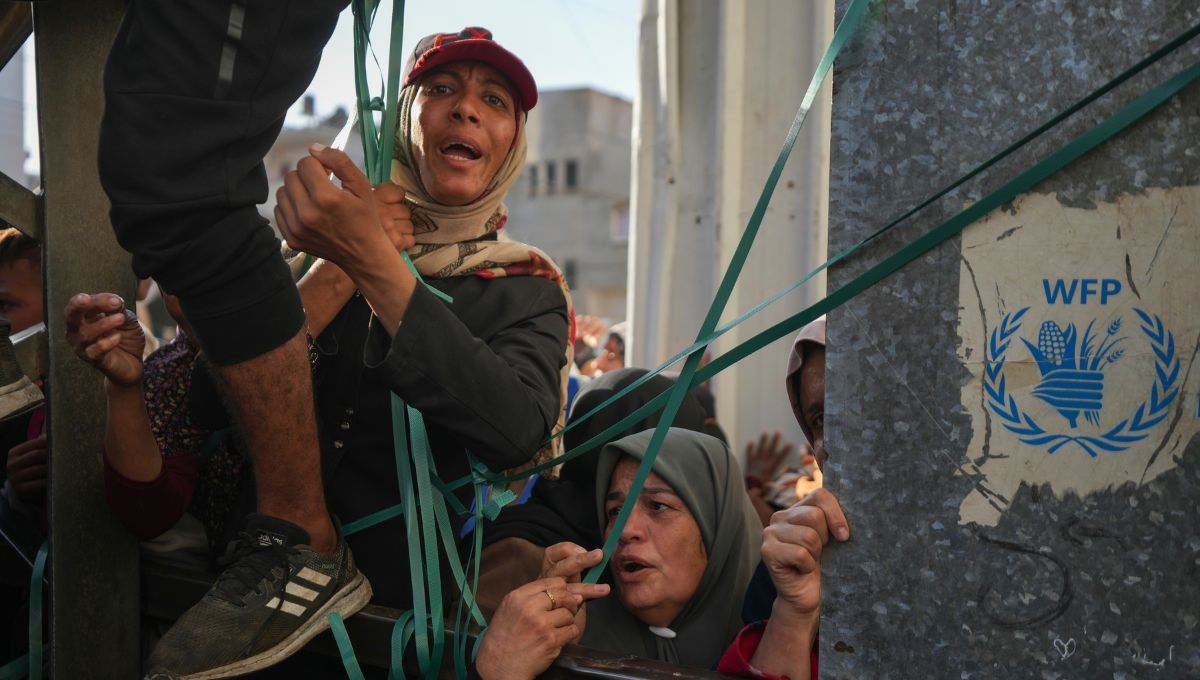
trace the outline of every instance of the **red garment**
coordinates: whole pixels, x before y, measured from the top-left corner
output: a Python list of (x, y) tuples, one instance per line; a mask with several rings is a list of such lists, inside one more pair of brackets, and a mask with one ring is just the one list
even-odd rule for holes
[[(779, 676), (767, 673), (753, 667), (750, 662), (762, 638), (767, 621), (760, 621), (748, 625), (740, 631), (738, 635), (723, 655), (716, 668), (718, 672), (746, 677), (762, 678), (768, 680), (788, 680), (787, 676)], [(811, 670), (810, 677), (814, 680), (818, 677), (818, 657), (815, 646), (810, 655)]]
[(104, 483), (106, 496), (111, 510), (123, 524), (140, 539), (144, 540), (156, 537), (173, 527), (188, 508), (196, 485), (198, 474), (197, 458), (191, 452), (172, 455), (164, 455), (162, 459), (163, 465), (157, 478), (150, 481), (137, 481), (129, 479), (112, 467), (106, 454), (104, 458)]

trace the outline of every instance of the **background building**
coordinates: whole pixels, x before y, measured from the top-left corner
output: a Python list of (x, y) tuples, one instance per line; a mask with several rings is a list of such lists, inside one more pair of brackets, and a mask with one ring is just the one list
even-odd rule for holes
[[(289, 120), (292, 124), (284, 128), (273, 146), (263, 159), (269, 182), (267, 202), (259, 206), (260, 213), (274, 224), (274, 211), (277, 190), (282, 187), (285, 174), (294, 169), (299, 161), (309, 154), (309, 147), (313, 142), (330, 145), (349, 119), (346, 109), (339, 107), (329, 116), (321, 118), (313, 114), (316, 106), (315, 96), (309, 94), (301, 100), (305, 113), (300, 119), (301, 123), (297, 125), (294, 118)], [(359, 168), (364, 168), (362, 145), (357, 125), (351, 133), (345, 150)]]
[(602, 317), (614, 322), (625, 319), (632, 107), (629, 101), (588, 88), (540, 91), (538, 104), (530, 114), (527, 131), (528, 152), (525, 170), (508, 196), (509, 220), (506, 229), (511, 238), (539, 247), (553, 257), (567, 275), (577, 312)]

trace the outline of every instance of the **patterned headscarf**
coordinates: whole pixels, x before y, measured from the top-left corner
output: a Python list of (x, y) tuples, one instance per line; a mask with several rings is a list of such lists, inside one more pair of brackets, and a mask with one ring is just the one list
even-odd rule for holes
[[(525, 112), (518, 112), (515, 137), (506, 159), (482, 195), (465, 206), (449, 206), (439, 203), (429, 194), (417, 171), (412, 152), (413, 106), (419, 87), (418, 82), (402, 88), (399, 99), (400, 118), (394, 146), (391, 180), (406, 192), (406, 200), (410, 205), (415, 234), (416, 245), (408, 251), (415, 267), (424, 278), (437, 279), (465, 276), (476, 276), (489, 279), (510, 276), (537, 276), (553, 280), (562, 290), (568, 310), (569, 337), (564, 349), (565, 362), (560, 375), (560, 411), (551, 434), (559, 432), (564, 426), (569, 369), (573, 362), (573, 349), (576, 332), (573, 304), (565, 277), (550, 257), (536, 247), (510, 240), (481, 240), (503, 227), (507, 219), (507, 210), (502, 200), (520, 175), (526, 157)], [(541, 463), (558, 456), (562, 449), (561, 438), (555, 438), (535, 454), (534, 463)]]

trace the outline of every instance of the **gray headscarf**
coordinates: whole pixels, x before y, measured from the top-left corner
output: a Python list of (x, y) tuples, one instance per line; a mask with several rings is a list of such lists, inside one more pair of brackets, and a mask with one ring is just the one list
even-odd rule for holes
[[(746, 493), (740, 467), (722, 442), (708, 435), (672, 427), (652, 468), (686, 504), (699, 526), (709, 560), (694, 595), (669, 627), (677, 636), (672, 639), (657, 635), (623, 608), (615, 595), (590, 603), (582, 645), (621, 654), (633, 654), (666, 662), (711, 669), (742, 626), (740, 613), (746, 588), (759, 558), (762, 527)], [(605, 526), (604, 503), (615, 466), (625, 456), (642, 461), (654, 431), (649, 430), (612, 442), (601, 451), (596, 480), (600, 525)]]

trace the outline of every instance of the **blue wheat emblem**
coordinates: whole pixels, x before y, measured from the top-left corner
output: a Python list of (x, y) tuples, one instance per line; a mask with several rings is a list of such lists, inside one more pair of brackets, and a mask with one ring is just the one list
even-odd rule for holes
[(1132, 414), (1106, 429), (1099, 429), (1104, 398), (1104, 369), (1120, 360), (1126, 354), (1122, 344), (1127, 338), (1118, 336), (1122, 325), (1119, 319), (1111, 323), (1102, 335), (1093, 331), (1095, 322), (1089, 323), (1080, 339), (1074, 323), (1063, 329), (1053, 321), (1046, 321), (1040, 326), (1037, 346), (1021, 338), (1039, 367), (1041, 380), (1032, 392), (1035, 396), (1055, 408), (1074, 430), (1079, 426), (1078, 417), (1082, 413), (1086, 421), (1097, 428), (1094, 434), (1066, 434), (1048, 430), (1019, 407), (1006, 382), (1004, 369), (1012, 339), (1020, 329), (1029, 307), (1005, 315), (990, 334), (985, 355), (984, 391), (989, 409), (999, 418), (1002, 425), (1026, 444), (1045, 448), (1052, 454), (1072, 443), (1094, 458), (1101, 452), (1119, 453), (1149, 436), (1151, 429), (1166, 419), (1169, 409), (1180, 393), (1180, 360), (1176, 352), (1174, 336), (1165, 326), (1161, 318), (1140, 309), (1134, 309), (1139, 321), (1138, 327), (1155, 355), (1154, 373), (1147, 397)]
[(1044, 321), (1039, 331), (1037, 346), (1022, 338), (1038, 366), (1042, 379), (1033, 394), (1053, 407), (1066, 419), (1073, 430), (1077, 427), (1079, 414), (1082, 413), (1088, 422), (1098, 426), (1103, 402), (1104, 369), (1119, 360), (1125, 353), (1119, 346), (1125, 338), (1115, 337), (1122, 325), (1119, 318), (1110, 324), (1104, 337), (1099, 340), (1093, 333), (1094, 320), (1088, 324), (1082, 338), (1078, 337), (1075, 325), (1070, 323), (1065, 330), (1052, 320)]

